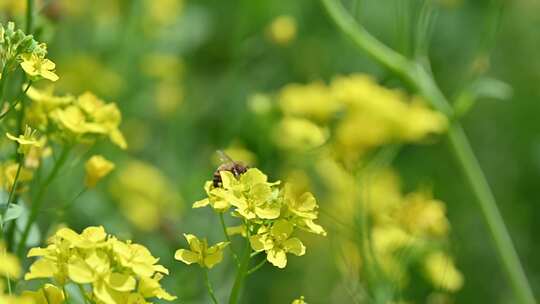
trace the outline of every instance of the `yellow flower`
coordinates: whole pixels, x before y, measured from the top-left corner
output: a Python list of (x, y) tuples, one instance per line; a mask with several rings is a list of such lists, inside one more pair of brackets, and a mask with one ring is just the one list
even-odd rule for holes
[(256, 168), (250, 168), (237, 179), (234, 174), (228, 171), (220, 171), (223, 187), (226, 190), (224, 199), (229, 200), (230, 204), (236, 207), (235, 211), (244, 218), (250, 220), (257, 218), (264, 219), (275, 219), (279, 217), (281, 210), (281, 201), (278, 196), (280, 190), (273, 188), (280, 182), (268, 183), (266, 175)]
[[(16, 173), (18, 170), (19, 164), (11, 161), (8, 162), (0, 166), (0, 187), (2, 187), (8, 192), (12, 191), (12, 188), (14, 185)], [(23, 167), (19, 174), (19, 181), (17, 187), (16, 192), (25, 192), (28, 188), (24, 183), (32, 180), (33, 176), (33, 172), (27, 168)]]
[(189, 234), (184, 234), (185, 237), (189, 245), (190, 250), (182, 249), (177, 250), (175, 254), (175, 259), (183, 262), (189, 265), (194, 263), (198, 263), (201, 267), (212, 268), (217, 264), (221, 262), (223, 257), (223, 251), (225, 247), (230, 244), (227, 242), (220, 242), (214, 245), (209, 247), (206, 239), (199, 240), (195, 235)]
[(86, 172), (85, 183), (86, 187), (91, 188), (96, 186), (97, 182), (109, 174), (114, 168), (114, 164), (106, 159), (100, 155), (94, 155), (86, 162), (85, 166)]
[(303, 117), (321, 123), (327, 123), (336, 113), (342, 109), (343, 105), (336, 100), (331, 91), (323, 82), (315, 82), (307, 85), (289, 84), (282, 88), (279, 94), (279, 102), (281, 110), (288, 116)]
[(326, 232), (323, 227), (315, 223), (314, 220), (318, 218), (318, 206), (314, 196), (309, 192), (305, 192), (299, 195), (293, 188), (293, 184), (285, 184), (283, 191), (284, 200), (287, 207), (287, 213), (285, 216), (288, 220), (296, 226), (310, 232), (325, 236)]
[(39, 148), (42, 144), (38, 139), (36, 133), (37, 131), (26, 125), (25, 129), (24, 134), (22, 134), (17, 137), (8, 133), (5, 134), (9, 139), (18, 143), (18, 148), (17, 152), (21, 154), (28, 154), (31, 148), (35, 147)]
[(14, 278), (18, 278), (21, 274), (21, 270), (19, 261), (17, 257), (7, 252), (7, 250), (2, 242), (0, 242), (0, 277)]
[(72, 282), (79, 284), (87, 284), (91, 286), (90, 296), (94, 302), (106, 304), (127, 303), (146, 303), (146, 298), (156, 297), (167, 300), (174, 300), (175, 298), (162, 289), (159, 280), (169, 271), (164, 267), (156, 263), (159, 261), (143, 246), (129, 242), (123, 242), (106, 233), (103, 227), (89, 227), (79, 234), (68, 228), (59, 229), (54, 236), (50, 238), (47, 248), (32, 248), (28, 254), (29, 257), (41, 257), (31, 265), (30, 272), (25, 275), (26, 280), (38, 278), (53, 278), (62, 285)]
[(49, 80), (55, 82), (60, 78), (54, 73), (55, 66), (54, 62), (48, 59), (38, 56), (34, 54), (26, 54), (22, 56), (21, 66), (26, 73), (32, 78), (37, 78), (41, 77)]
[(45, 284), (43, 288), (42, 288), (37, 291), (23, 291), (22, 295), (33, 299), (34, 304), (61, 304), (65, 302), (65, 297), (63, 291), (57, 287), (51, 284)]
[(396, 211), (397, 215), (396, 216), (401, 222), (404, 227), (409, 230), (412, 234), (420, 236), (430, 236), (441, 237), (446, 235), (450, 228), (448, 220), (446, 217), (446, 209), (444, 203), (438, 200), (432, 198), (428, 195), (422, 192), (410, 193), (405, 197), (405, 201), (400, 209)]
[(301, 256), (305, 254), (306, 249), (302, 242), (297, 238), (292, 238), (290, 237), (294, 229), (292, 224), (284, 220), (279, 220), (274, 223), (270, 229), (263, 226), (259, 229), (258, 234), (250, 237), (250, 244), (255, 252), (265, 251), (267, 255), (267, 260), (275, 266), (283, 269), (287, 263), (287, 253), (291, 253), (298, 256)]
[(304, 296), (301, 296), (300, 298), (293, 300), (291, 304), (307, 304), (307, 302), (305, 302)]
[(463, 276), (459, 270), (455, 266), (454, 262), (449, 256), (442, 252), (435, 252), (428, 255), (425, 261), (425, 271), (427, 276), (436, 287), (444, 289), (451, 292), (456, 292), (463, 286), (464, 280)]
[(296, 22), (294, 18), (290, 16), (283, 15), (278, 17), (273, 20), (268, 29), (268, 34), (270, 39), (275, 43), (281, 45), (288, 45), (291, 41), (295, 39), (297, 30)]
[(277, 127), (275, 135), (276, 141), (282, 148), (303, 151), (316, 148), (324, 144), (327, 139), (327, 131), (307, 119), (290, 117), (284, 117)]
[(136, 288), (136, 279), (132, 276), (128, 274), (116, 272), (112, 269), (109, 258), (105, 253), (99, 252), (94, 252), (85, 258), (76, 258), (72, 260), (68, 266), (69, 278), (76, 283), (81, 284), (92, 284), (94, 296), (100, 301), (106, 304), (114, 304), (119, 303), (118, 299), (121, 298), (123, 293), (128, 293), (132, 291)]

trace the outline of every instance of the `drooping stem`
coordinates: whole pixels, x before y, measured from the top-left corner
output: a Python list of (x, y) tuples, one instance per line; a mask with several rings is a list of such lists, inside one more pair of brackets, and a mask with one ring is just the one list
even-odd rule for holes
[[(496, 204), (495, 199), (467, 138), (459, 122), (455, 121), (449, 126), (448, 135), (451, 149), (465, 175), (466, 179), (474, 194), (494, 243), (498, 255), (515, 294), (520, 303), (527, 304), (535, 303), (533, 294), (518, 256), (504, 222)], [(376, 61), (410, 84), (439, 111), (452, 118), (453, 114), (453, 109), (435, 82), (433, 78), (422, 66), (407, 59), (382, 43), (370, 34), (354, 20), (337, 0), (320, 0), (332, 19), (337, 25), (361, 50), (365, 52)]]
[(265, 257), (262, 261), (252, 268), (247, 272), (247, 275), (250, 275), (258, 270), (262, 267), (267, 263), (267, 259)]
[(240, 267), (240, 262), (238, 257), (232, 246), (232, 243), (229, 235), (227, 232), (227, 228), (225, 224), (223, 213), (224, 212), (218, 212), (221, 226), (226, 239), (229, 243), (229, 246), (228, 246), (235, 261), (237, 268)]
[(208, 273), (208, 269), (205, 267), (203, 267), (203, 270), (205, 281), (206, 286), (209, 294), (214, 304), (218, 304), (218, 301), (214, 293), (214, 291), (211, 283), (209, 279)]
[(247, 233), (246, 244), (241, 261), (240, 266), (237, 270), (237, 273), (229, 299), (229, 304), (237, 304), (242, 286), (244, 282), (245, 277), (247, 273), (247, 269), (250, 259), (251, 249), (249, 241), (250, 235), (249, 227), (246, 227), (246, 235)]
[(17, 250), (17, 255), (22, 256), (29, 235), (30, 229), (32, 225), (36, 220), (42, 205), (44, 196), (48, 188), (48, 187), (55, 178), (59, 172), (61, 168), (66, 161), (68, 157), (70, 150), (70, 146), (65, 146), (62, 151), (59, 157), (51, 171), (44, 182), (39, 189), (32, 203), (29, 218), (25, 225)]

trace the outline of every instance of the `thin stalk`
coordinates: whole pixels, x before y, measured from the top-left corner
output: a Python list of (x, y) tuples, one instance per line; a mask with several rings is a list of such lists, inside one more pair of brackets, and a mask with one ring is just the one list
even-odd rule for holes
[[(6, 208), (3, 212), (2, 217), (3, 219), (9, 207), (12, 202), (15, 191), (18, 184), (20, 173), (24, 164), (24, 157), (21, 157), (19, 161), (17, 170), (15, 176), (13, 184), (10, 190), (6, 207)], [(3, 227), (3, 225), (1, 222), (0, 225), (1, 223)]]
[[(467, 138), (459, 122), (455, 121), (449, 126), (448, 135), (451, 149), (465, 175), (466, 179), (476, 198), (488, 229), (493, 240), (494, 245), (507, 277), (519, 302), (525, 304), (531, 304), (536, 303), (533, 294), (518, 256), (504, 222), (496, 204), (495, 199)], [(384, 66), (414, 86), (436, 109), (452, 118), (453, 110), (446, 98), (440, 90), (431, 75), (422, 67), (407, 60), (401, 55), (387, 47), (371, 35), (352, 18), (338, 1), (332, 0), (321, 0), (321, 2), (339, 28), (362, 50), (380, 64)]]
[(265, 257), (262, 261), (252, 268), (247, 272), (247, 275), (250, 275), (258, 270), (262, 267), (267, 263), (267, 259)]
[(34, 0), (27, 0), (26, 20), (26, 32), (27, 34), (31, 34), (33, 30), (34, 12)]
[(223, 213), (224, 212), (218, 212), (221, 225), (224, 234), (226, 239), (229, 243), (229, 246), (228, 246), (235, 261), (237, 268), (240, 267), (240, 262), (238, 257), (232, 246), (232, 243), (230, 237), (227, 232), (227, 228), (225, 224)]
[(205, 282), (208, 292), (214, 304), (218, 304), (218, 301), (214, 293), (214, 292), (213, 288), (209, 279), (208, 273), (208, 269), (204, 267), (203, 266), (203, 270)]
[(242, 286), (247, 272), (247, 268), (250, 260), (251, 249), (249, 241), (250, 235), (249, 227), (246, 227), (247, 236), (246, 240), (246, 244), (240, 266), (237, 271), (237, 273), (229, 299), (229, 304), (237, 304)]
[(4, 94), (9, 75), (8, 71), (8, 67), (10, 64), (10, 62), (4, 62), (4, 67), (3, 65), (0, 81), (0, 112), (3, 108), (4, 104)]
[(70, 147), (65, 146), (62, 151), (61, 154), (50, 173), (44, 182), (41, 186), (35, 198), (32, 202), (29, 218), (24, 228), (21, 238), (20, 242), (17, 249), (17, 255), (22, 256), (29, 235), (30, 229), (32, 225), (36, 220), (40, 210), (43, 202), (43, 198), (49, 186), (56, 176), (67, 159), (69, 154)]
[(26, 87), (19, 96), (16, 97), (15, 103), (11, 104), (7, 110), (1, 114), (0, 115), (0, 121), (11, 111), (17, 106), (23, 97), (22, 95), (26, 94), (32, 83), (30, 80)]

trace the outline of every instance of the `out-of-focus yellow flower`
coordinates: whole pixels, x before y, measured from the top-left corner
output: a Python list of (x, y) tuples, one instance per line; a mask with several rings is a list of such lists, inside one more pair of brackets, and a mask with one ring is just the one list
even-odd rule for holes
[[(0, 165), (0, 186), (4, 188), (8, 192), (12, 191), (12, 188), (14, 184), (15, 180), (16, 173), (18, 169), (19, 165), (18, 163), (10, 161)], [(33, 172), (27, 168), (23, 167), (19, 174), (19, 181), (17, 187), (18, 188), (14, 190), (19, 193), (24, 192), (28, 189), (24, 185), (24, 183), (31, 181), (33, 177)]]
[(173, 24), (181, 13), (183, 6), (184, 0), (145, 0), (144, 3), (148, 13), (144, 16), (148, 18), (150, 23), (159, 26), (168, 26)]
[(17, 152), (25, 155), (29, 152), (31, 148), (40, 148), (42, 143), (39, 140), (36, 135), (37, 131), (26, 125), (25, 129), (23, 134), (22, 134), (17, 137), (8, 133), (5, 134), (9, 139), (18, 143), (18, 147)]
[(442, 252), (434, 252), (427, 256), (424, 263), (426, 274), (427, 276), (436, 287), (444, 289), (451, 292), (456, 292), (463, 286), (464, 280), (463, 276), (460, 271), (456, 268), (452, 258)]
[(214, 245), (209, 247), (206, 239), (198, 239), (195, 235), (189, 234), (184, 234), (185, 237), (189, 245), (190, 250), (182, 249), (177, 250), (175, 254), (175, 259), (183, 262), (189, 265), (194, 263), (198, 263), (201, 267), (212, 268), (217, 264), (221, 262), (223, 257), (223, 249), (230, 244), (227, 242), (220, 242)]
[(296, 38), (297, 28), (296, 20), (292, 16), (282, 15), (275, 18), (269, 26), (267, 30), (268, 35), (271, 41), (279, 45), (287, 45)]
[(400, 209), (396, 211), (396, 216), (404, 227), (414, 235), (442, 237), (448, 234), (449, 228), (449, 223), (446, 217), (446, 209), (444, 203), (438, 200), (435, 200), (425, 193), (421, 192), (416, 192), (410, 194), (405, 197), (405, 201)]
[(54, 82), (58, 80), (59, 78), (54, 72), (56, 66), (50, 59), (42, 58), (34, 54), (28, 54), (22, 56), (21, 66), (28, 76), (29, 75), (32, 79), (40, 78), (41, 77), (49, 80)]
[(182, 103), (183, 102), (184, 94), (182, 87), (177, 83), (162, 82), (157, 84), (155, 88), (155, 100), (157, 109), (160, 116), (165, 117), (169, 117), (175, 114)]
[(293, 300), (291, 304), (307, 304), (307, 302), (305, 302), (304, 296), (301, 296), (300, 298)]
[(112, 195), (119, 204), (124, 215), (138, 228), (145, 231), (152, 231), (159, 227), (161, 220), (170, 216), (177, 216), (179, 209), (181, 199), (175, 188), (162, 172), (151, 165), (140, 161), (132, 160), (118, 170), (118, 174), (114, 178), (109, 188)]
[(86, 162), (85, 167), (86, 172), (85, 181), (85, 186), (89, 188), (95, 187), (98, 181), (108, 175), (114, 168), (114, 164), (106, 159), (100, 155), (94, 155)]
[[(3, 242), (0, 242), (0, 277), (14, 278), (18, 278), (21, 274), (21, 269), (19, 261), (17, 257), (7, 252), (7, 250)], [(0, 287), (0, 291), (2, 290)]]
[(36, 291), (25, 291), (21, 294), (33, 299), (33, 304), (61, 304), (65, 302), (65, 297), (63, 291), (59, 288), (51, 284), (45, 284), (44, 287)]
[(249, 109), (256, 114), (263, 115), (269, 113), (272, 109), (273, 105), (271, 97), (265, 94), (259, 93), (253, 95), (248, 98), (247, 103)]
[(325, 143), (328, 137), (326, 131), (309, 120), (301, 118), (285, 117), (278, 125), (275, 136), (277, 143), (284, 148), (300, 151), (305, 151), (319, 147)]
[(285, 268), (287, 263), (287, 252), (299, 256), (305, 255), (306, 249), (300, 239), (294, 237), (290, 237), (294, 229), (293, 225), (287, 221), (283, 220), (278, 220), (273, 224), (271, 228), (261, 227), (256, 235), (251, 236), (249, 240), (252, 248), (255, 252), (265, 251), (267, 255), (267, 259), (270, 263), (279, 268)]
[(123, 242), (112, 236), (108, 235), (102, 227), (89, 227), (79, 234), (67, 228), (60, 229), (49, 241), (49, 245), (45, 248), (32, 248), (28, 254), (29, 257), (40, 257), (30, 266), (30, 272), (25, 275), (26, 280), (41, 278), (54, 278), (56, 282), (62, 285), (72, 282), (79, 284), (88, 284), (91, 288), (90, 297), (94, 302), (106, 304), (129, 303), (127, 299), (138, 299), (139, 303), (145, 303), (145, 299), (155, 297), (171, 301), (176, 298), (162, 289), (159, 283), (164, 274), (168, 273), (167, 269), (157, 263), (158, 259), (152, 256), (144, 246), (127, 242)]
[[(179, 56), (171, 54), (163, 53), (152, 53), (142, 58), (141, 70), (147, 75), (156, 79), (160, 81), (173, 82), (178, 82), (182, 76), (184, 68), (184, 64), (182, 60)], [(157, 4), (161, 1), (152, 1)]]
[(281, 89), (279, 96), (279, 104), (282, 111), (287, 115), (291, 115), (299, 117), (303, 117), (318, 122), (324, 123), (329, 121), (336, 113), (342, 109), (342, 105), (334, 98), (330, 89), (323, 82), (315, 82), (308, 85), (290, 84)]

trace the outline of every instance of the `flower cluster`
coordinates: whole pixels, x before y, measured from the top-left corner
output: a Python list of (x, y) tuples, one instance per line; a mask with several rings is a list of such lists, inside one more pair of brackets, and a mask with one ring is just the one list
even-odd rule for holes
[(96, 303), (108, 304), (125, 303), (146, 303), (147, 298), (156, 298), (171, 301), (176, 298), (166, 292), (161, 286), (159, 282), (169, 271), (161, 265), (157, 264), (159, 259), (154, 257), (144, 246), (128, 241), (124, 242), (106, 233), (103, 227), (88, 227), (80, 234), (66, 228), (59, 229), (49, 240), (49, 245), (45, 248), (34, 248), (29, 251), (28, 257), (40, 257), (31, 266), (29, 271), (25, 276), (25, 280), (45, 278), (52, 279), (55, 284), (62, 286), (70, 282), (81, 285), (88, 293), (84, 295)]
[(45, 43), (40, 43), (33, 39), (33, 35), (26, 35), (21, 29), (15, 29), (15, 23), (9, 22), (6, 27), (0, 24), (0, 63), (2, 70), (2, 74), (13, 71), (19, 64), (31, 80), (35, 81), (41, 79), (47, 79), (51, 81), (58, 81), (58, 76), (54, 73), (55, 65), (53, 62), (46, 58), (47, 50)]
[(121, 114), (115, 103), (106, 103), (90, 92), (86, 92), (79, 96), (54, 96), (50, 90), (41, 91), (34, 88), (30, 88), (27, 93), (28, 97), (33, 101), (26, 111), (26, 118), (29, 124), (34, 125), (39, 130), (50, 135), (51, 138), (68, 143), (92, 143), (100, 137), (105, 137), (109, 138), (111, 142), (123, 149), (127, 148), (127, 144), (122, 132), (118, 129), (121, 122)]
[(215, 181), (207, 181), (205, 187), (208, 197), (194, 203), (193, 207), (198, 208), (210, 205), (217, 213), (223, 213), (231, 209), (231, 214), (242, 221), (242, 225), (235, 227), (229, 227), (229, 234), (238, 233), (249, 239), (252, 249), (256, 252), (264, 251), (269, 262), (280, 268), (284, 268), (287, 263), (287, 252), (298, 256), (305, 255), (305, 247), (299, 238), (292, 237), (295, 227), (315, 234), (326, 235), (325, 230), (314, 221), (318, 218), (318, 206), (313, 195), (308, 192), (299, 194), (294, 190), (292, 185), (288, 184), (282, 186), (280, 182), (269, 182), (267, 176), (256, 168), (248, 168), (244, 173), (236, 174), (228, 170), (219, 170), (220, 181), (217, 185)]
[[(280, 109), (283, 113), (284, 117), (277, 129), (276, 140), (283, 148), (298, 150), (307, 150), (321, 146), (330, 138), (330, 145), (335, 153), (347, 162), (354, 162), (369, 150), (382, 145), (397, 142), (415, 142), (423, 139), (431, 134), (445, 132), (447, 125), (447, 120), (444, 115), (429, 109), (419, 97), (409, 97), (403, 92), (386, 88), (378, 84), (370, 76), (358, 74), (337, 77), (328, 85), (318, 82), (305, 85), (293, 84), (285, 86), (280, 92), (277, 98)], [(328, 135), (330, 129), (332, 137)]]

